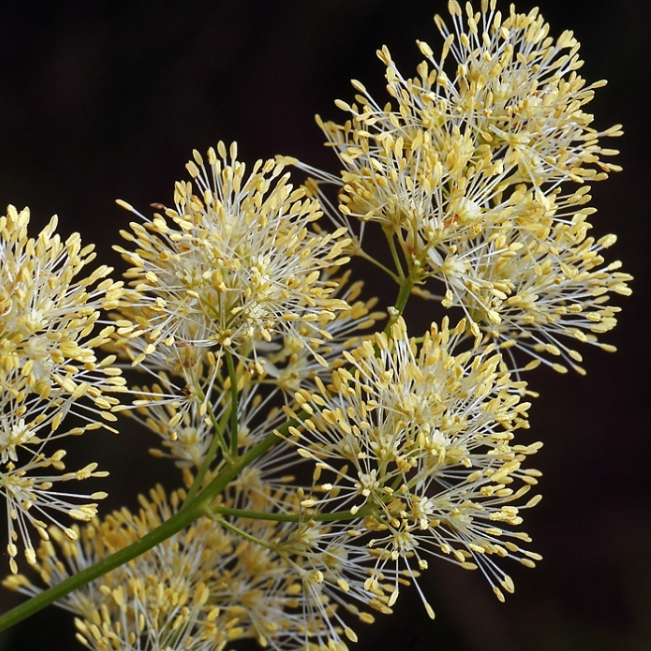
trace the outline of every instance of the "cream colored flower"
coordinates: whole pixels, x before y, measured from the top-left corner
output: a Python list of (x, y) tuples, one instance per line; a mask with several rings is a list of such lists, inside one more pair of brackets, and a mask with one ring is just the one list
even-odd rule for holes
[[(74, 531), (58, 520), (63, 515), (79, 520), (89, 520), (96, 511), (95, 501), (106, 494), (99, 492), (89, 495), (64, 493), (53, 489), (59, 482), (107, 474), (96, 470), (97, 464), (93, 463), (78, 471), (64, 473), (64, 449), (53, 449), (47, 444), (100, 427), (112, 429), (107, 423), (117, 419), (111, 412), (119, 401), (110, 394), (124, 390), (124, 381), (110, 356), (98, 357), (98, 348), (109, 340), (114, 328), (107, 325), (97, 332), (100, 322), (100, 309), (116, 307), (123, 287), (107, 278), (111, 268), (102, 265), (86, 277), (80, 277), (83, 270), (94, 259), (93, 246), (82, 247), (78, 234), (73, 234), (64, 243), (56, 232), (57, 220), (55, 216), (36, 238), (28, 238), (29, 211), (8, 206), (7, 215), (0, 217), (0, 489), (7, 502), (10, 567), (17, 572), (15, 557), (21, 544), (29, 561), (34, 562), (34, 549), (30, 538), (32, 527), (47, 540), (47, 521), (56, 523), (71, 537)], [(69, 416), (75, 417), (74, 425), (70, 426)]]
[[(307, 183), (327, 208), (323, 183), (339, 185), (338, 209), (328, 209), (333, 222), (347, 225), (354, 244), (349, 252), (360, 254), (364, 229), (358, 232), (352, 221), (380, 223), (388, 239), (400, 247), (409, 273), (420, 282), (427, 277), (432, 260), (437, 266), (446, 256), (452, 278), (465, 270), (456, 252), (490, 239), (505, 222), (535, 225), (562, 218), (554, 213), (554, 207), (566, 202), (580, 202), (584, 193), (561, 191), (569, 183), (601, 180), (620, 167), (602, 160), (618, 152), (598, 146), (600, 138), (621, 135), (619, 124), (600, 133), (591, 127), (592, 116), (583, 110), (603, 81), (588, 86), (576, 71), (582, 66), (577, 54), (579, 45), (568, 31), (555, 40), (548, 36), (549, 28), (535, 8), (528, 14), (518, 14), (512, 6), (507, 17), (495, 10), (495, 0), (482, 0), (480, 12), (466, 2), (465, 14), (455, 0), (447, 4), (454, 23), (451, 31), (438, 15), (434, 19), (446, 41), (438, 57), (425, 42), (417, 42), (426, 59), (418, 66), (415, 78), (403, 77), (385, 46), (377, 54), (385, 66), (390, 103), (374, 99), (359, 80), (351, 82), (357, 92), (353, 104), (338, 100), (336, 104), (350, 115), (345, 123), (318, 121), (343, 168), (339, 179), (301, 163), (297, 165), (314, 178)], [(526, 203), (517, 199), (530, 194)]]
[(612, 351), (614, 346), (597, 342), (597, 336), (611, 330), (616, 324), (616, 315), (621, 309), (608, 303), (611, 294), (630, 295), (631, 291), (627, 284), (633, 277), (620, 271), (621, 262), (605, 263), (602, 252), (616, 241), (615, 235), (607, 235), (597, 240), (587, 236), (590, 226), (580, 214), (569, 223), (559, 222), (533, 233), (510, 222), (495, 230), (492, 237), (471, 247), (450, 252), (443, 261), (432, 261), (432, 273), (445, 282), (446, 288), (444, 307), (461, 307), (473, 325), (505, 349), (516, 347), (535, 359), (525, 368), (531, 368), (541, 361), (564, 373), (567, 365), (584, 374), (581, 354), (567, 343), (568, 338), (581, 342), (600, 345), (602, 349)]
[[(341, 276), (328, 274), (324, 276), (331, 279), (337, 286), (336, 296), (341, 297), (348, 307), (336, 313), (335, 319), (328, 319), (316, 324), (299, 320), (297, 326), (300, 336), (300, 340), (290, 334), (274, 340), (262, 348), (261, 354), (265, 357), (265, 383), (276, 386), (291, 401), (295, 392), (301, 389), (314, 388), (314, 380), (326, 369), (331, 370), (346, 363), (341, 353), (356, 346), (363, 340), (371, 336), (370, 331), (386, 315), (380, 311), (372, 311), (378, 299), (360, 300), (364, 282), (358, 281), (349, 285), (350, 270)], [(329, 333), (326, 341), (320, 342), (319, 327)], [(309, 348), (303, 345), (302, 341), (311, 341)]]
[[(493, 0), (482, 0), (480, 12), (451, 0), (448, 4), (454, 27), (450, 30), (440, 16), (434, 18), (445, 40), (439, 57), (425, 42), (417, 43), (426, 59), (418, 67), (415, 78), (403, 78), (386, 47), (377, 53), (385, 66), (391, 104), (376, 101), (357, 80), (355, 104), (336, 103), (352, 117), (343, 124), (318, 120), (342, 165), (337, 222), (354, 219), (379, 222), (391, 243), (399, 245), (407, 268), (399, 272), (414, 279), (414, 293), (463, 309), (474, 337), (483, 332), (505, 349), (513, 345), (536, 358), (526, 369), (542, 361), (563, 372), (568, 364), (581, 373), (581, 354), (562, 341), (568, 335), (584, 342), (596, 343), (596, 335), (612, 329), (619, 308), (606, 305), (610, 291), (627, 295), (631, 276), (620, 272), (618, 261), (606, 266), (600, 252), (614, 241), (612, 234), (596, 241), (587, 237), (590, 195), (586, 181), (600, 180), (621, 168), (602, 160), (618, 152), (598, 146), (601, 138), (622, 134), (618, 125), (599, 133), (590, 126), (594, 118), (583, 110), (603, 81), (588, 86), (579, 75), (579, 45), (569, 31), (554, 40), (537, 9), (519, 15), (512, 4), (508, 15), (502, 16)], [(337, 183), (335, 178), (298, 164), (317, 179), (311, 183), (320, 198), (325, 194), (318, 181)], [(508, 354), (515, 371), (521, 363)], [(431, 279), (444, 283), (441, 291)]]
[[(499, 598), (503, 599), (502, 589), (512, 591), (512, 581), (496, 564), (493, 558), (510, 557), (530, 566), (537, 555), (520, 549), (515, 540), (529, 540), (527, 535), (516, 530), (522, 521), (515, 503), (523, 497), (540, 473), (520, 468), (526, 456), (538, 450), (539, 443), (527, 447), (513, 444), (514, 430), (526, 426), (527, 403), (519, 402), (525, 386), (501, 370), (501, 358), (490, 345), (484, 350), (454, 351), (464, 336), (465, 323), (451, 331), (446, 320), (439, 331), (434, 325), (419, 346), (407, 337), (405, 323), (400, 318), (392, 328), (392, 340), (381, 334), (345, 355), (351, 368), (334, 370), (331, 383), (317, 393), (299, 392), (296, 399), (310, 414), (303, 432), (293, 431), (301, 456), (315, 461), (315, 487), (309, 499), (314, 509), (360, 514), (358, 520), (350, 524), (379, 572), (402, 568), (415, 582), (419, 571), (426, 569), (429, 557), (447, 558), (468, 569), (481, 568)], [(391, 607), (399, 591), (397, 578), (387, 607)], [(539, 500), (535, 497), (522, 507), (532, 507)], [(510, 486), (516, 482), (525, 482), (516, 491)]]
[[(595, 90), (607, 82), (601, 81), (589, 85), (577, 72), (583, 65), (578, 53), (580, 46), (570, 31), (565, 31), (556, 39), (549, 36), (550, 28), (536, 7), (527, 14), (519, 14), (512, 3), (507, 16), (496, 10), (497, 0), (481, 0), (481, 11), (476, 11), (469, 2), (465, 2), (465, 14), (457, 0), (450, 0), (447, 5), (453, 21), (452, 31), (438, 14), (434, 19), (445, 41), (441, 57), (436, 59), (427, 43), (418, 42), (419, 46), (433, 68), (419, 67), (420, 80), (424, 89), (433, 91), (437, 99), (446, 105), (446, 112), (453, 120), (471, 124), (474, 134), (504, 161), (505, 167), (516, 170), (509, 182), (530, 181), (535, 187), (547, 182), (556, 185), (566, 180), (580, 182), (605, 178), (608, 171), (621, 169), (600, 159), (616, 152), (598, 147), (599, 137), (620, 135), (620, 124), (600, 133), (590, 127), (594, 117), (581, 108), (592, 100)], [(454, 80), (446, 76), (443, 64), (449, 53), (456, 64)], [(431, 114), (425, 104), (412, 105), (412, 110), (422, 110), (433, 120), (439, 115), (436, 106)], [(398, 93), (402, 83), (396, 75), (393, 94)]]
[[(342, 648), (339, 634), (356, 639), (350, 627), (341, 625), (330, 587), (316, 592), (310, 588), (316, 573), (304, 560), (311, 550), (306, 548), (308, 527), (302, 524), (235, 517), (215, 522), (205, 517), (140, 556), (60, 600), (57, 604), (74, 614), (79, 641), (94, 651), (116, 648), (132, 651), (218, 651), (235, 641), (248, 638), (277, 651)], [(168, 499), (159, 485), (147, 498), (140, 497), (141, 510), (135, 514), (123, 509), (78, 529), (75, 542), (54, 532), (51, 541), (41, 543), (35, 564), (44, 585), (52, 586), (142, 537), (177, 512), (186, 494), (177, 490)], [(5, 586), (32, 597), (43, 590), (23, 574), (6, 578)], [(252, 500), (237, 500), (238, 506), (264, 510), (275, 505), (270, 491), (265, 495), (256, 492)], [(335, 564), (334, 555), (328, 563), (333, 567), (346, 564), (344, 556)], [(359, 615), (363, 621), (372, 621), (371, 615)], [(234, 492), (246, 492), (249, 488), (240, 486)], [(294, 499), (291, 510), (301, 509)]]
[[(78, 640), (87, 648), (97, 651), (117, 648), (129, 651), (213, 651), (222, 648), (232, 626), (219, 617), (219, 609), (209, 602), (210, 591), (206, 583), (223, 571), (226, 564), (220, 558), (231, 546), (226, 533), (207, 520), (202, 519), (187, 530), (175, 535), (153, 549), (95, 581), (69, 594), (56, 604), (74, 614)], [(134, 542), (169, 518), (179, 507), (184, 495), (183, 491), (173, 493), (169, 500), (159, 485), (147, 499), (140, 495), (141, 511), (133, 515), (125, 508), (110, 515), (101, 522), (97, 519), (81, 528), (75, 528), (77, 535), (73, 541), (53, 531), (53, 541), (41, 543), (35, 565), (45, 586), (52, 586)], [(41, 593), (42, 589), (22, 574), (5, 579), (5, 586), (31, 596)]]
[[(237, 159), (237, 149), (233, 143), (228, 154), (221, 142), (217, 151), (209, 149), (207, 167), (197, 151), (187, 167), (194, 182), (178, 182), (175, 191), (176, 210), (170, 209), (150, 220), (140, 215), (145, 224), (131, 224), (134, 234), (123, 233), (124, 237), (135, 244), (135, 251), (117, 248), (132, 266), (126, 274), (134, 290), (122, 308), (121, 334), (126, 338), (141, 337), (145, 343), (133, 361), (137, 364), (159, 347), (197, 346), (213, 349), (218, 360), (224, 348), (244, 360), (251, 355), (257, 360), (256, 352), (261, 343), (271, 341), (276, 334), (292, 334), (303, 346), (311, 345), (299, 332), (299, 323), (314, 323), (316, 338), (327, 338), (328, 334), (319, 324), (335, 318), (337, 311), (347, 308), (346, 302), (331, 296), (337, 285), (321, 279), (323, 270), (348, 261), (339, 254), (346, 245), (342, 229), (332, 234), (317, 232), (311, 226), (322, 214), (318, 202), (305, 196), (304, 189), (293, 189), (281, 163), (257, 161), (250, 175)], [(262, 373), (262, 364), (255, 368)]]

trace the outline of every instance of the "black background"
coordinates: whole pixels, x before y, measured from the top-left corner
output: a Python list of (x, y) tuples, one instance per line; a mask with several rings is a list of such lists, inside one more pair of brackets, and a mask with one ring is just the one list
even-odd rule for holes
[[(436, 12), (447, 15), (444, 0), (268, 0), (89, 2), (69, 0), (47, 3), (1, 1), (0, 6), (0, 205), (31, 206), (34, 233), (56, 212), (63, 236), (78, 230), (85, 242), (96, 242), (104, 261), (122, 264), (109, 247), (130, 219), (113, 201), (121, 197), (145, 212), (150, 202), (172, 203), (173, 181), (187, 177), (183, 166), (194, 148), (204, 151), (219, 140), (238, 140), (241, 158), (249, 162), (281, 153), (294, 155), (336, 173), (337, 162), (324, 148), (312, 115), (342, 120), (332, 100), (353, 98), (349, 78), (360, 78), (376, 97), (382, 97), (383, 71), (374, 50), (387, 43), (404, 75), (411, 75), (420, 58), (413, 40), (426, 39), (436, 52), (442, 42), (430, 18)], [(651, 4), (646, 1), (539, 0), (554, 35), (569, 27), (581, 42), (587, 80), (609, 79), (591, 106), (597, 129), (623, 122), (625, 137), (604, 144), (620, 148), (624, 172), (594, 187), (595, 234), (618, 233), (619, 241), (609, 254), (636, 276), (633, 298), (617, 300), (624, 308), (619, 327), (603, 339), (620, 347), (618, 354), (586, 351), (587, 378), (541, 370), (527, 378), (542, 394), (532, 407), (530, 440), (542, 439), (546, 445), (533, 464), (543, 471), (543, 503), (526, 514), (526, 529), (545, 558), (536, 570), (512, 568), (517, 593), (499, 605), (482, 577), (439, 562), (422, 581), (438, 615), (430, 624), (416, 598), (404, 595), (395, 615), (361, 631), (358, 649), (401, 649), (455, 651), (647, 651), (651, 646), (651, 499), (648, 488), (649, 438), (649, 220), (651, 83), (649, 41)], [(126, 427), (120, 435), (89, 433), (85, 451), (71, 454), (71, 468), (95, 460), (113, 473), (110, 506), (136, 506), (135, 495), (159, 481), (170, 482), (170, 470), (161, 462), (146, 458), (149, 436)], [(72, 620), (52, 607), (0, 638), (0, 649), (75, 649)], [(5, 590), (0, 597), (3, 611), (17, 600)], [(516, 7), (527, 12), (535, 3), (523, 0)], [(369, 278), (368, 294), (383, 291)]]

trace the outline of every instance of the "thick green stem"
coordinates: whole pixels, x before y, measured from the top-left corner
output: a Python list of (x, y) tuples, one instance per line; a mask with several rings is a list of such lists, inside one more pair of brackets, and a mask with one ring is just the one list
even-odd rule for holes
[(200, 503), (196, 502), (189, 507), (178, 512), (168, 520), (136, 542), (53, 586), (4, 614), (0, 618), (0, 631), (7, 629), (84, 585), (137, 557), (186, 527), (202, 515)]
[[(240, 457), (236, 462), (227, 464), (223, 469), (193, 502), (189, 503), (161, 525), (136, 542), (55, 585), (8, 612), (0, 616), (0, 631), (7, 629), (75, 590), (137, 557), (186, 527), (204, 515), (210, 515), (210, 509), (207, 504), (226, 488), (231, 481), (247, 466), (254, 460), (276, 444), (280, 439), (276, 434), (272, 433)], [(290, 427), (299, 424), (291, 420), (278, 430), (285, 436)]]
[(411, 275), (403, 279), (401, 284), (399, 293), (393, 310), (390, 314), (390, 317), (384, 331), (388, 335), (390, 335), (392, 326), (403, 313), (410, 295), (414, 286), (414, 280)]
[[(205, 505), (209, 502), (226, 488), (231, 481), (247, 466), (282, 439), (272, 433), (245, 453), (235, 462), (228, 464), (201, 493), (197, 499), (197, 503), (201, 505), (203, 515), (210, 515), (210, 509)], [(297, 422), (292, 421), (278, 429), (284, 436), (290, 426), (296, 426)]]
[(400, 291), (395, 304), (395, 309), (399, 315), (402, 315), (406, 306), (408, 300), (414, 286), (414, 280), (411, 275), (404, 280), (401, 286)]

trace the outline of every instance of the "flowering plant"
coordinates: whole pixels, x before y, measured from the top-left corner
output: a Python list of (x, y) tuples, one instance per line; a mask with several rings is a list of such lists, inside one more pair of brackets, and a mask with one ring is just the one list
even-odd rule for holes
[[(619, 126), (597, 133), (583, 108), (601, 82), (587, 86), (579, 74), (578, 44), (568, 31), (554, 40), (539, 13), (501, 15), (494, 0), (483, 0), (479, 10), (450, 1), (451, 28), (436, 16), (445, 43), (438, 58), (427, 43), (417, 43), (425, 59), (412, 79), (401, 75), (385, 47), (378, 54), (386, 69), (388, 103), (377, 102), (357, 80), (354, 103), (336, 102), (349, 116), (344, 123), (318, 121), (343, 170), (334, 176), (287, 156), (257, 163), (248, 172), (234, 145), (195, 153), (187, 168), (191, 180), (176, 183), (173, 208), (158, 204), (152, 218), (119, 201), (139, 218), (123, 235), (126, 284), (112, 280), (106, 265), (81, 278), (94, 253), (74, 236), (61, 243), (54, 219), (35, 239), (27, 236), (29, 213), (10, 207), (1, 219), (2, 492), (7, 499), (9, 586), (33, 598), (0, 619), (4, 627), (55, 601), (74, 614), (79, 641), (91, 649), (223, 649), (246, 637), (276, 649), (342, 649), (357, 638), (357, 623), (372, 623), (376, 613), (388, 614), (407, 585), (415, 586), (430, 617), (434, 613), (418, 580), (434, 556), (483, 573), (500, 601), (515, 588), (502, 565), (508, 558), (531, 568), (539, 558), (522, 529), (522, 512), (541, 498), (528, 495), (541, 473), (526, 464), (542, 444), (520, 444), (519, 430), (528, 427), (528, 373), (540, 365), (583, 373), (577, 342), (613, 350), (597, 338), (614, 327), (618, 308), (609, 305), (610, 293), (627, 294), (629, 277), (601, 256), (616, 237), (590, 238), (589, 182), (601, 180), (619, 167), (604, 160), (617, 152), (599, 146), (600, 139), (621, 134)], [(157, 485), (135, 515), (123, 509), (100, 519), (96, 508), (104, 493), (81, 494), (59, 491), (59, 483), (104, 475), (96, 463), (65, 473), (64, 452), (50, 442), (101, 427), (116, 428), (119, 414), (133, 417), (161, 438), (155, 454), (177, 464), (181, 486), (168, 493)], [(366, 258), (396, 284), (396, 303), (379, 312), (347, 267), (354, 257)], [(410, 332), (404, 313), (410, 299), (432, 314), (428, 332)], [(392, 261), (376, 260), (366, 246), (371, 228), (385, 236)], [(18, 572), (19, 552), (40, 578)], [(308, 176), (301, 186), (290, 182), (290, 173)]]

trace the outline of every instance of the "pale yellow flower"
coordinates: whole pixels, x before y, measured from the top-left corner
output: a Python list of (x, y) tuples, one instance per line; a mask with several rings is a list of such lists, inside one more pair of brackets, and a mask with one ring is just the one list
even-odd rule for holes
[[(340, 276), (336, 275), (326, 274), (338, 287), (335, 295), (345, 300), (347, 307), (337, 312), (335, 319), (328, 319), (315, 325), (309, 322), (299, 322), (297, 326), (301, 339), (297, 339), (293, 334), (283, 336), (280, 341), (276, 339), (262, 348), (261, 353), (265, 358), (265, 383), (276, 386), (280, 390), (291, 400), (296, 390), (314, 387), (314, 378), (318, 377), (325, 369), (333, 369), (346, 363), (341, 353), (356, 346), (363, 340), (371, 336), (371, 329), (386, 316), (384, 312), (372, 310), (378, 302), (376, 297), (366, 300), (360, 300), (364, 282), (358, 281), (349, 285), (350, 270)], [(327, 341), (321, 342), (318, 334), (318, 328), (324, 329), (328, 334)], [(303, 345), (301, 340), (310, 341), (309, 347)]]
[[(207, 167), (197, 151), (187, 167), (194, 182), (178, 182), (175, 191), (176, 210), (170, 209), (150, 220), (140, 215), (145, 224), (131, 224), (134, 234), (123, 233), (124, 237), (135, 244), (135, 251), (117, 248), (132, 266), (126, 274), (134, 289), (122, 310), (123, 322), (120, 332), (126, 339), (138, 336), (144, 342), (133, 362), (137, 364), (159, 347), (199, 346), (213, 349), (218, 360), (224, 348), (243, 359), (251, 355), (257, 360), (256, 351), (262, 343), (271, 341), (276, 334), (291, 334), (305, 347), (312, 343), (299, 332), (298, 323), (313, 323), (316, 338), (328, 338), (328, 334), (319, 324), (335, 318), (336, 311), (347, 308), (345, 301), (331, 297), (336, 285), (322, 279), (322, 270), (347, 262), (340, 252), (346, 245), (342, 229), (332, 234), (314, 231), (312, 225), (321, 215), (320, 203), (307, 197), (303, 189), (293, 189), (281, 162), (258, 161), (248, 175), (243, 163), (237, 160), (237, 149), (233, 143), (229, 154), (221, 142), (217, 151), (209, 149)], [(262, 372), (261, 362), (255, 369)]]
[[(135, 559), (63, 598), (57, 604), (74, 614), (78, 640), (94, 651), (116, 648), (132, 651), (217, 651), (238, 640), (253, 639), (263, 646), (280, 651), (341, 648), (340, 634), (356, 639), (351, 629), (340, 624), (336, 603), (324, 592), (317, 594), (309, 587), (315, 577), (309, 565), (304, 566), (307, 527), (294, 523), (272, 522), (249, 518), (229, 518), (229, 523), (202, 518), (186, 529)], [(75, 541), (53, 532), (52, 541), (41, 542), (35, 564), (43, 584), (52, 586), (144, 536), (178, 511), (185, 496), (184, 491), (175, 491), (168, 499), (159, 485), (147, 498), (140, 497), (141, 510), (135, 514), (124, 508), (74, 531), (78, 534)], [(238, 507), (265, 510), (274, 507), (274, 490), (235, 501)], [(30, 596), (41, 593), (42, 588), (23, 575), (5, 578), (5, 586)], [(301, 506), (289, 497), (286, 503), (296, 512)], [(249, 488), (241, 486), (230, 492), (246, 492)], [(359, 614), (364, 621), (372, 621), (372, 616)]]
[[(456, 1), (449, 2), (455, 30), (451, 34), (438, 15), (435, 20), (446, 40), (439, 58), (425, 42), (417, 43), (428, 60), (418, 65), (418, 77), (403, 78), (385, 47), (377, 53), (387, 69), (388, 91), (396, 105), (375, 101), (360, 81), (352, 81), (357, 94), (354, 105), (338, 100), (337, 105), (352, 116), (345, 124), (318, 121), (343, 166), (339, 209), (344, 215), (377, 222), (403, 236), (416, 259), (429, 247), (475, 237), (497, 220), (508, 205), (508, 187), (525, 181), (545, 194), (565, 181), (599, 180), (620, 167), (600, 160), (617, 152), (598, 147), (599, 137), (621, 135), (619, 125), (600, 133), (589, 127), (593, 117), (580, 109), (593, 98), (594, 90), (606, 82), (599, 82), (587, 87), (576, 71), (582, 65), (576, 54), (579, 45), (568, 31), (555, 42), (547, 36), (549, 28), (535, 9), (527, 15), (512, 12), (504, 20), (493, 2), (483, 1), (481, 12), (474, 12), (469, 2), (466, 6), (468, 31), (464, 27), (461, 9)], [(455, 77), (449, 77), (444, 68), (449, 54), (456, 60)]]
[[(539, 471), (520, 468), (526, 456), (535, 453), (540, 444), (525, 446), (512, 444), (514, 429), (527, 426), (526, 415), (529, 404), (520, 400), (526, 388), (501, 369), (501, 357), (491, 345), (482, 350), (454, 351), (464, 336), (465, 323), (450, 331), (447, 321), (427, 334), (420, 345), (407, 338), (405, 323), (400, 318), (392, 328), (392, 340), (381, 334), (345, 355), (351, 368), (334, 370), (331, 383), (317, 393), (301, 392), (296, 396), (303, 409), (313, 413), (304, 421), (305, 431), (293, 431), (301, 456), (315, 461), (315, 486), (309, 498), (313, 509), (357, 513), (361, 518), (348, 524), (367, 548), (368, 559), (378, 571), (387, 572), (393, 565), (397, 576), (402, 568), (415, 582), (419, 571), (426, 569), (429, 557), (447, 558), (467, 569), (480, 568), (501, 600), (502, 590), (513, 591), (512, 581), (492, 559), (510, 557), (530, 566), (539, 555), (521, 549), (515, 541), (530, 539), (517, 529), (522, 521), (518, 510), (536, 505), (537, 497), (519, 507), (515, 505), (536, 482)], [(398, 593), (397, 577), (388, 606), (392, 606)], [(516, 482), (524, 482), (516, 491), (510, 486)]]
[[(419, 98), (410, 108), (433, 121), (445, 114), (456, 123), (462, 122), (471, 126), (474, 135), (504, 161), (505, 169), (512, 168), (515, 172), (508, 182), (528, 181), (537, 187), (546, 182), (555, 185), (569, 179), (578, 182), (604, 179), (608, 171), (621, 169), (600, 159), (618, 152), (601, 149), (597, 144), (601, 137), (621, 135), (620, 124), (600, 133), (590, 126), (594, 117), (581, 109), (594, 97), (594, 90), (606, 84), (601, 80), (590, 85), (576, 72), (584, 65), (578, 54), (580, 45), (568, 30), (555, 39), (549, 35), (550, 27), (535, 7), (527, 14), (518, 13), (512, 3), (507, 16), (496, 10), (497, 0), (482, 0), (479, 12), (467, 1), (464, 12), (457, 0), (450, 0), (447, 7), (454, 23), (451, 31), (440, 16), (435, 16), (435, 22), (445, 40), (441, 56), (436, 58), (427, 43), (417, 43), (432, 67), (422, 64), (419, 68), (420, 79), (414, 82), (422, 88), (413, 96)], [(450, 54), (456, 65), (454, 79), (447, 76), (443, 63)], [(395, 74), (390, 92), (397, 96), (405, 83)], [(433, 102), (426, 97), (430, 91), (434, 94)]]
[[(219, 631), (219, 609), (209, 603), (209, 588), (204, 582), (225, 568), (219, 557), (231, 546), (221, 529), (203, 518), (187, 530), (178, 534), (132, 561), (63, 598), (56, 604), (74, 614), (78, 640), (87, 648), (97, 651), (118, 648), (127, 651), (214, 651), (223, 647), (230, 625)], [(53, 541), (41, 543), (36, 564), (42, 582), (47, 586), (54, 586), (68, 577), (134, 542), (169, 518), (177, 510), (184, 495), (183, 491), (173, 493), (169, 500), (159, 485), (147, 499), (140, 495), (141, 511), (134, 515), (125, 508), (108, 516), (101, 522), (96, 519), (82, 528), (75, 528), (77, 535), (74, 541), (53, 532)], [(23, 575), (5, 578), (5, 586), (31, 596), (41, 593), (42, 588)]]
[(610, 294), (631, 295), (628, 283), (633, 277), (620, 271), (621, 262), (605, 263), (602, 252), (616, 241), (615, 235), (608, 235), (596, 240), (586, 235), (591, 226), (579, 215), (569, 223), (558, 222), (538, 236), (511, 223), (495, 230), (491, 238), (466, 249), (456, 249), (443, 260), (432, 261), (432, 273), (445, 282), (446, 292), (443, 305), (461, 307), (474, 325), (504, 349), (516, 347), (535, 359), (525, 368), (531, 368), (541, 361), (561, 372), (566, 372), (566, 363), (583, 375), (582, 356), (566, 339), (599, 345), (603, 350), (614, 351), (614, 346), (598, 342), (597, 336), (610, 331), (617, 324), (616, 315), (621, 309), (609, 304)]
[[(352, 116), (344, 123), (318, 121), (343, 166), (340, 180), (299, 163), (316, 180), (308, 183), (326, 206), (321, 182), (339, 184), (339, 216), (332, 216), (336, 224), (354, 220), (379, 222), (390, 241), (400, 246), (408, 274), (415, 280), (414, 293), (464, 311), (471, 334), (499, 341), (503, 350), (513, 345), (536, 358), (526, 369), (542, 361), (563, 372), (569, 365), (581, 372), (581, 354), (562, 340), (568, 335), (582, 342), (597, 343), (596, 335), (612, 329), (619, 308), (606, 305), (610, 292), (628, 295), (631, 276), (619, 271), (620, 263), (605, 264), (601, 250), (615, 241), (611, 234), (596, 241), (587, 237), (590, 194), (586, 181), (600, 180), (620, 167), (602, 160), (618, 152), (600, 147), (601, 138), (622, 134), (618, 125), (599, 133), (590, 126), (594, 117), (583, 110), (603, 81), (588, 86), (579, 75), (579, 45), (569, 31), (554, 40), (537, 9), (521, 15), (512, 6), (504, 17), (493, 0), (482, 0), (480, 12), (451, 0), (447, 5), (454, 24), (450, 30), (440, 16), (434, 18), (445, 40), (439, 56), (424, 42), (417, 43), (426, 60), (419, 64), (415, 78), (403, 78), (386, 47), (377, 52), (385, 67), (391, 103), (376, 102), (359, 81), (353, 81), (356, 103), (336, 102)], [(508, 360), (515, 370), (522, 366), (509, 352)], [(443, 282), (442, 291), (430, 279)]]
[[(55, 216), (36, 238), (28, 238), (29, 212), (9, 206), (5, 216), (0, 217), (0, 481), (0, 491), (7, 500), (10, 566), (13, 572), (17, 571), (15, 559), (19, 545), (24, 545), (28, 561), (34, 562), (34, 550), (30, 538), (30, 529), (34, 526), (40, 537), (47, 539), (47, 521), (57, 523), (69, 536), (74, 537), (74, 531), (58, 520), (61, 514), (79, 520), (89, 520), (97, 510), (94, 501), (106, 495), (98, 491), (92, 495), (70, 494), (52, 489), (58, 482), (104, 475), (93, 462), (79, 471), (64, 473), (64, 449), (50, 449), (48, 443), (101, 427), (112, 429), (107, 423), (117, 419), (111, 412), (119, 402), (111, 393), (124, 391), (124, 381), (110, 356), (98, 357), (98, 348), (109, 340), (114, 327), (106, 325), (97, 332), (101, 308), (115, 308), (122, 292), (122, 285), (106, 278), (112, 269), (103, 265), (84, 278), (81, 273), (94, 257), (93, 246), (82, 247), (78, 234), (73, 234), (64, 243), (56, 232), (57, 220)], [(68, 416), (75, 416), (73, 427), (69, 423)]]

